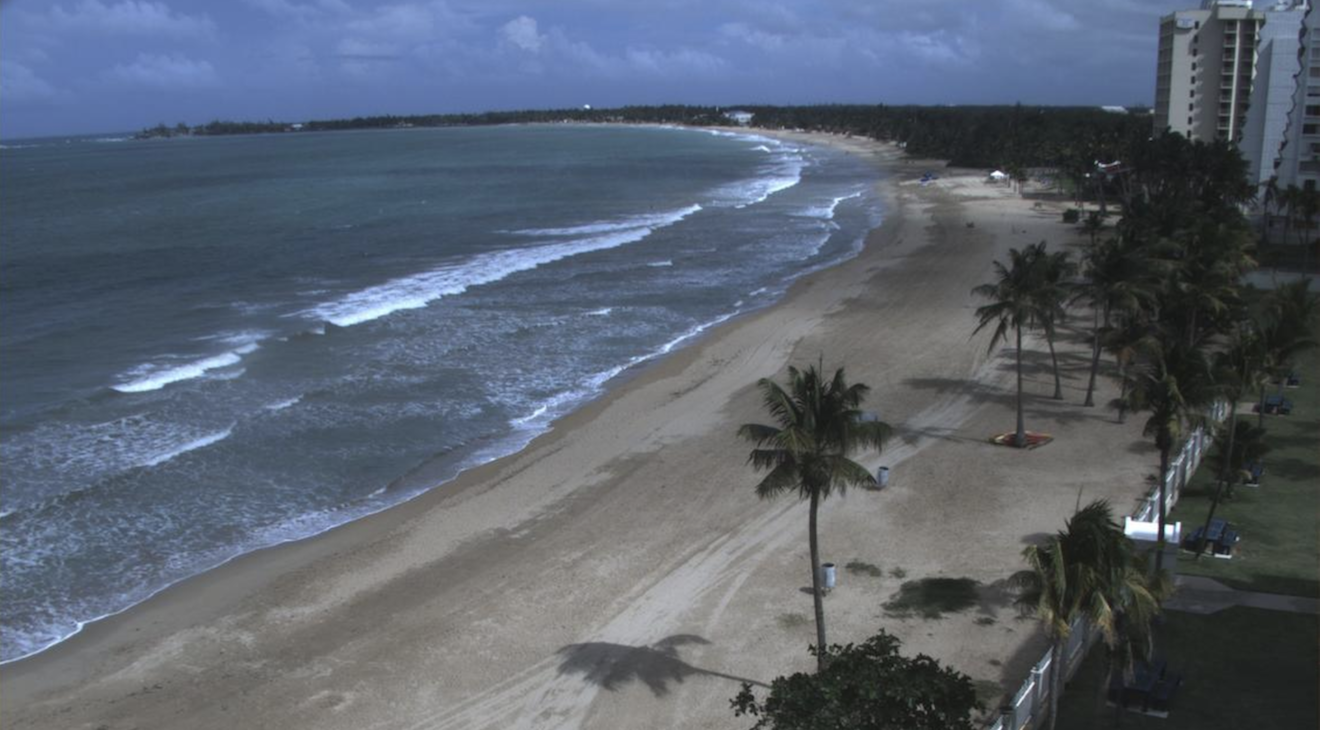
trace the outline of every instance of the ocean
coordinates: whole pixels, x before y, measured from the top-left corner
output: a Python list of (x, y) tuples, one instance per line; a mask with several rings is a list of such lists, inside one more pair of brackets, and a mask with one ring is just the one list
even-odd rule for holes
[(564, 125), (345, 132), (138, 141), (112, 137), (10, 141), (0, 151), (0, 662), (31, 655), (178, 582), (253, 550), (313, 535), (436, 489), (463, 470), (519, 450), (563, 415), (600, 394), (619, 376), (683, 346), (720, 322), (773, 303), (797, 277), (854, 256), (882, 214), (870, 165), (835, 150), (738, 133), (666, 128)]

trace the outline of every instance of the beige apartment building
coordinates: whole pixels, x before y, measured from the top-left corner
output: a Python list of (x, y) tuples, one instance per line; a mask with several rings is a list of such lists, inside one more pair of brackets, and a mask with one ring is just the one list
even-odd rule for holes
[(1264, 13), (1253, 10), (1251, 0), (1206, 0), (1201, 9), (1175, 12), (1161, 19), (1154, 114), (1156, 130), (1168, 128), (1191, 139), (1237, 141), (1245, 124), (1255, 70), (1258, 31), (1264, 21)]

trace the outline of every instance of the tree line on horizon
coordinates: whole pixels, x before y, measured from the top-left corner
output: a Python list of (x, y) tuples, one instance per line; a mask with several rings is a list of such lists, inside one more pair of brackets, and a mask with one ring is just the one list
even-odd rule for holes
[(603, 109), (583, 108), (416, 115), (378, 115), (294, 123), (271, 120), (262, 122), (218, 120), (195, 126), (161, 124), (138, 133), (141, 138), (187, 135), (210, 136), (219, 135), (546, 123), (646, 123), (738, 127), (725, 113), (735, 110), (751, 112), (754, 127), (802, 130), (864, 137), (902, 144), (910, 155), (945, 160), (954, 166), (1016, 168), (1062, 166), (1077, 161), (1092, 166), (1095, 160), (1125, 159), (1133, 147), (1151, 136), (1150, 116), (1140, 113), (1112, 113), (1095, 107), (1009, 106), (936, 106), (833, 104), (800, 106), (740, 105), (736, 106), (649, 105)]

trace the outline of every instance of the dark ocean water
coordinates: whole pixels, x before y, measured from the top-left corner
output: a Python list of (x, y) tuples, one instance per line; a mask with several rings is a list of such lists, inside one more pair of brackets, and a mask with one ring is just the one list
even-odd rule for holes
[(88, 621), (125, 609), (170, 584), (258, 548), (311, 535), (408, 499), (475, 465), (514, 451), (629, 368), (670, 352), (718, 322), (773, 302), (798, 275), (853, 256), (880, 215), (869, 166), (834, 151), (743, 135), (659, 128), (541, 126), (156, 140), (42, 140), (0, 148), (0, 632), (0, 659), (13, 660), (60, 641)]

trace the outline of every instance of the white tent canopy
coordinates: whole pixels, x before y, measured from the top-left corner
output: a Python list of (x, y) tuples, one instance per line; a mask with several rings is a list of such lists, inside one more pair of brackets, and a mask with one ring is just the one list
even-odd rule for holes
[(1008, 179), (1009, 176), (1004, 172), (999, 170), (994, 170), (989, 174), (989, 178), (995, 181), (1002, 181)]

